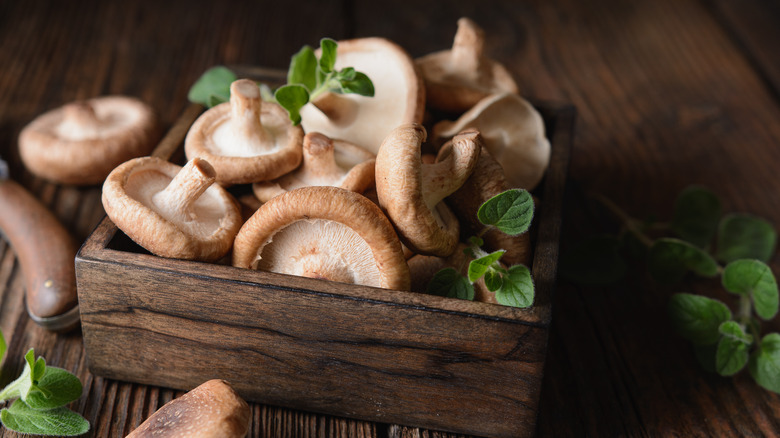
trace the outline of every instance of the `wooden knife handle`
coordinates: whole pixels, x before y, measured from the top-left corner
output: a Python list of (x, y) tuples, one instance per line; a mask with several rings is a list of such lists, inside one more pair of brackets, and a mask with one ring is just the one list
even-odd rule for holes
[(77, 297), (75, 271), (75, 258), (77, 247), (71, 236), (52, 213), (32, 195), (15, 181), (9, 180), (0, 180), (0, 229), (16, 253), (25, 279), (27, 308), (33, 319), (57, 317), (73, 309), (78, 304)]

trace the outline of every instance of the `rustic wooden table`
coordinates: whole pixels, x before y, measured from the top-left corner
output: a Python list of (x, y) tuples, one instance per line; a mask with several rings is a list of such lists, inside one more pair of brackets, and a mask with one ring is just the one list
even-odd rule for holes
[[(30, 0), (0, 3), (0, 155), (11, 163), (11, 175), (50, 208), (81, 242), (103, 216), (99, 187), (78, 188), (55, 185), (32, 176), (20, 163), (16, 142), (19, 130), (39, 113), (72, 100), (107, 94), (136, 95), (153, 106), (165, 127), (172, 125), (185, 106), (187, 89), (202, 71), (215, 64), (247, 64), (286, 68), (290, 55), (306, 44), (316, 44), (320, 37), (382, 36), (392, 38), (415, 57), (450, 46), (458, 17), (470, 16), (487, 30), (489, 53), (506, 65), (515, 75), (525, 97), (570, 102), (578, 108), (578, 121), (570, 172), (570, 204), (565, 215), (563, 249), (590, 231), (576, 194), (583, 190), (602, 192), (638, 216), (669, 217), (676, 192), (692, 183), (704, 184), (723, 197), (725, 210), (752, 212), (780, 226), (780, 181), (776, 176), (780, 147), (780, 3), (775, 0), (666, 0), (636, 1), (602, 0), (410, 2), (397, 0), (298, 2), (88, 1), (66, 2)], [(759, 388), (745, 372), (729, 379), (703, 373), (686, 343), (672, 332), (664, 308), (673, 289), (659, 287), (639, 276), (611, 287), (579, 287), (560, 280), (556, 294), (537, 427), (539, 436), (772, 436), (780, 434), (780, 396)], [(8, 357), (2, 363), (0, 386), (9, 383), (21, 370), (20, 356), (32, 346), (52, 364), (73, 371), (85, 385), (84, 396), (71, 406), (91, 421), (94, 437), (124, 437), (157, 408), (179, 393), (92, 376), (86, 367), (80, 332), (56, 336), (36, 326), (24, 312), (22, 275), (13, 249), (0, 239), (0, 327), (9, 341)], [(250, 436), (334, 436), (403, 437), (452, 435), (397, 425), (376, 424), (254, 404)], [(703, 294), (718, 286), (706, 283), (696, 289)], [(773, 257), (772, 268), (780, 268), (780, 258)], [(17, 436), (1, 428), (0, 436)]]

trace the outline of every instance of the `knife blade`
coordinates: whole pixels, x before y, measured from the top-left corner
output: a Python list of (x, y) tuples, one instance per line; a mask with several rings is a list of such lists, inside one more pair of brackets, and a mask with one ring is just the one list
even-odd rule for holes
[(32, 320), (47, 329), (58, 332), (64, 332), (76, 327), (79, 322), (78, 300), (76, 287), (75, 266), (75, 256), (78, 248), (72, 237), (51, 211), (23, 187), (10, 178), (7, 163), (0, 157), (0, 232), (12, 247), (18, 258), (25, 282), (25, 293), (27, 312)]

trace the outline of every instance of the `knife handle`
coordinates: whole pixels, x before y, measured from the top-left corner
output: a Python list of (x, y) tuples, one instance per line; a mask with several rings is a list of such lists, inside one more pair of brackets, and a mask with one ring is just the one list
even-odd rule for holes
[(0, 230), (16, 252), (25, 280), (27, 309), (32, 319), (39, 323), (55, 320), (66, 313), (72, 314), (78, 303), (75, 270), (75, 256), (78, 248), (71, 236), (52, 213), (36, 198), (16, 182), (8, 179), (0, 181)]

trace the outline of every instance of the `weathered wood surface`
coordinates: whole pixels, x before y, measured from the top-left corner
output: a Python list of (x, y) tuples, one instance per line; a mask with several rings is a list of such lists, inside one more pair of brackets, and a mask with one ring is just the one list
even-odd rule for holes
[[(83, 240), (102, 217), (98, 189), (55, 186), (33, 177), (20, 166), (15, 142), (20, 129), (38, 113), (73, 99), (115, 93), (134, 95), (150, 103), (168, 127), (184, 109), (187, 88), (203, 69), (218, 63), (285, 67), (291, 54), (303, 44), (315, 44), (321, 36), (340, 37), (378, 35), (393, 38), (416, 56), (450, 45), (458, 16), (469, 15), (487, 29), (489, 51), (515, 73), (524, 95), (538, 99), (570, 101), (577, 106), (579, 119), (570, 177), (584, 189), (602, 192), (638, 216), (668, 217), (676, 192), (691, 183), (705, 184), (724, 197), (726, 210), (752, 212), (780, 225), (780, 182), (775, 176), (780, 157), (780, 108), (777, 90), (777, 0), (753, 0), (746, 2), (576, 0), (468, 2), (263, 2), (146, 2), (55, 1), (0, 2), (0, 155), (12, 163), (12, 176), (48, 205), (77, 238)], [(701, 372), (686, 344), (671, 331), (664, 311), (670, 291), (635, 278), (613, 288), (579, 288), (562, 281), (557, 289), (538, 423), (539, 436), (774, 436), (780, 434), (780, 397), (758, 388), (745, 373), (725, 380)], [(15, 255), (6, 242), (0, 240), (0, 327), (9, 340), (9, 357), (3, 361), (0, 384), (6, 384), (21, 372), (20, 356), (31, 346), (50, 363), (73, 371), (85, 382), (85, 395), (72, 406), (91, 421), (95, 436), (122, 436), (176, 394), (172, 391), (92, 377), (87, 370), (80, 334), (52, 335), (32, 324), (23, 309), (23, 281)], [(402, 426), (348, 420), (256, 404), (253, 408), (252, 436), (338, 436), (379, 437), (451, 436)], [(565, 219), (565, 245), (590, 231), (574, 198)], [(17, 436), (2, 429), (0, 436)]]

